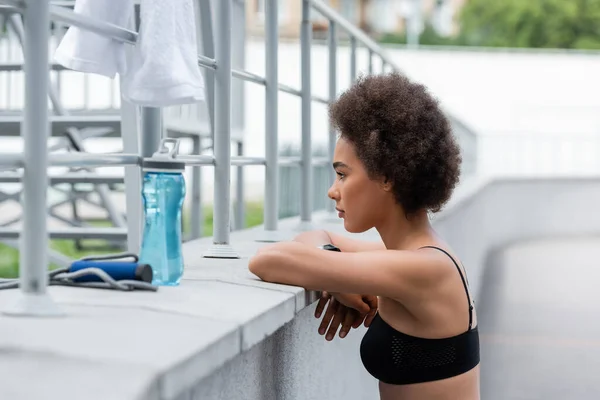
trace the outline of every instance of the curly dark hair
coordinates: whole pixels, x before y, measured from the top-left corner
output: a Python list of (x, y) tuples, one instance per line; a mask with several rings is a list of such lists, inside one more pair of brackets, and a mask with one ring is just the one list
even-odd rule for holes
[(449, 199), (459, 179), (462, 158), (449, 122), (436, 100), (423, 85), (412, 82), (397, 71), (389, 74), (362, 76), (329, 107), (329, 116), (332, 124), (343, 138), (353, 145), (358, 157), (364, 164), (370, 178), (384, 178), (391, 183), (396, 200), (404, 209), (407, 216), (423, 209), (437, 213)]

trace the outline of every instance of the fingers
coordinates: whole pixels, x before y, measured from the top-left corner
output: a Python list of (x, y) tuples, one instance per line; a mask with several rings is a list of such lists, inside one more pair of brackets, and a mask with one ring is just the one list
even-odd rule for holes
[(371, 309), (367, 303), (363, 302), (362, 301), (359, 305), (358, 303), (352, 308), (355, 310), (360, 314), (367, 314), (370, 310)]
[(348, 308), (343, 306), (339, 307), (338, 306), (332, 322), (327, 333), (326, 340), (330, 341), (333, 340), (340, 325), (344, 320), (346, 315), (348, 312)]
[(356, 329), (356, 328), (360, 327), (360, 326), (363, 322), (364, 321), (367, 314), (362, 314), (355, 313), (354, 322), (353, 320), (352, 327)]
[(362, 311), (357, 311), (355, 307), (350, 307), (342, 303), (337, 299), (337, 295), (323, 291), (315, 310), (315, 317), (320, 318), (326, 306), (325, 313), (318, 329), (320, 335), (326, 335), (326, 340), (331, 341), (336, 335), (339, 328), (339, 334), (340, 338), (346, 337), (351, 328), (359, 328), (364, 321), (365, 328), (370, 326), (377, 312), (378, 306), (378, 300), (376, 296), (363, 296), (361, 307)]
[(363, 301), (369, 306), (369, 310), (365, 311), (368, 312), (373, 309), (377, 309), (378, 307), (378, 298), (375, 296), (371, 296), (367, 295), (362, 297)]
[(336, 312), (341, 303), (332, 298), (329, 302), (327, 309), (323, 318), (320, 324), (318, 331), (320, 335), (325, 335), (327, 328), (330, 324), (331, 320)]
[(323, 291), (316, 308), (315, 311), (315, 316), (316, 318), (320, 318), (325, 306), (328, 302), (331, 297), (329, 293), (325, 291)]
[(376, 307), (375, 309), (371, 309), (368, 314), (367, 314), (365, 319), (364, 324), (365, 327), (369, 327), (371, 324), (377, 312), (377, 311)]
[(344, 338), (349, 332), (355, 321), (359, 315), (359, 313), (354, 310), (350, 309), (347, 309), (344, 320), (343, 320), (341, 329), (340, 330), (340, 335), (339, 333), (340, 338)]
[(365, 303), (369, 304), (370, 309), (367, 314), (364, 323), (365, 321), (365, 327), (369, 327), (371, 324), (377, 312), (378, 308), (378, 298), (375, 296), (364, 296), (363, 299)]

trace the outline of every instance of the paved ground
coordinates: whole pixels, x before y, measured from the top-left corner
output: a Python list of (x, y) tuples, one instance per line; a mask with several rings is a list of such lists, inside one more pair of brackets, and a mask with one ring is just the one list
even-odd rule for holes
[(545, 400), (600, 399), (600, 381), (597, 376), (600, 369), (600, 296), (597, 291), (600, 274), (600, 264), (597, 257), (600, 249), (600, 238), (581, 239), (522, 243), (507, 250), (494, 259), (484, 279), (478, 310), (482, 339), (482, 399), (487, 400)]

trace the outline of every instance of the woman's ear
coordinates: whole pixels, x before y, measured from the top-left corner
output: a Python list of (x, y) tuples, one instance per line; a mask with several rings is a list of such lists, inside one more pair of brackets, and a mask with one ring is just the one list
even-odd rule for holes
[(392, 186), (390, 181), (387, 177), (383, 177), (385, 178), (381, 179), (380, 184), (381, 188), (385, 191), (388, 192), (392, 190)]

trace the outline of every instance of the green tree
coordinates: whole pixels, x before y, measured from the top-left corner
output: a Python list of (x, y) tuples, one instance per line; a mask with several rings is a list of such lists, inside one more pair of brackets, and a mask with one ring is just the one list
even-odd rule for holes
[(459, 17), (461, 29), (459, 41), (467, 45), (505, 47), (563, 48), (592, 49), (600, 49), (600, 0), (469, 0), (463, 9)]

